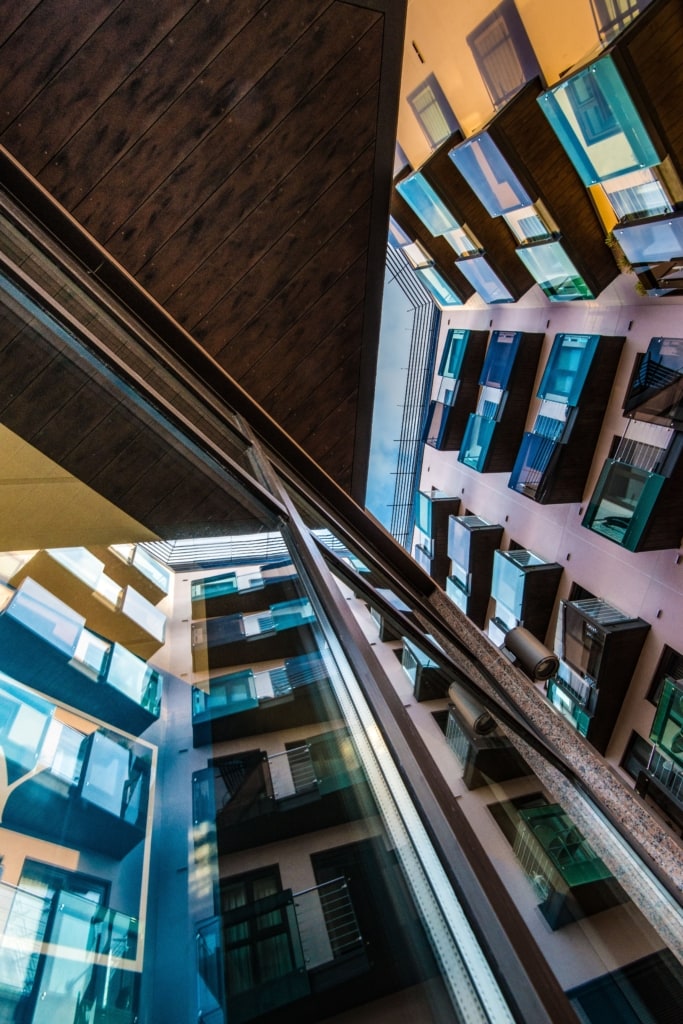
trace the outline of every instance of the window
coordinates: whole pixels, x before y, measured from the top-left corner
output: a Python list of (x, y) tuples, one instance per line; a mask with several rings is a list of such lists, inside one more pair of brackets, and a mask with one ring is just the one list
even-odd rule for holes
[(458, 129), (458, 123), (435, 76), (432, 74), (415, 90), (407, 97), (407, 101), (415, 114), (432, 149), (437, 147)]
[(296, 967), (285, 903), (287, 894), (283, 892), (277, 865), (239, 877), (221, 880), (220, 892), (226, 971), (226, 987), (229, 995), (233, 997), (292, 973)]
[(660, 698), (665, 677), (670, 677), (674, 679), (683, 679), (683, 655), (667, 645), (665, 645), (647, 695), (647, 700), (656, 705), (658, 704)]
[(501, 105), (511, 97), (527, 82), (539, 74), (539, 67), (532, 47), (513, 0), (505, 0), (466, 38), (494, 105)]
[(648, 766), (652, 751), (652, 745), (637, 733), (633, 731), (621, 762), (621, 766), (633, 779), (637, 779), (640, 772)]

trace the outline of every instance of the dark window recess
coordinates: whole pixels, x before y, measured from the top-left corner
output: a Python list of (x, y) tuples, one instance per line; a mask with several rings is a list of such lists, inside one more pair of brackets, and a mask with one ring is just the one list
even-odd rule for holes
[(499, 106), (508, 100), (528, 81), (540, 74), (540, 69), (526, 31), (513, 0), (505, 0), (466, 38), (494, 105)]
[(431, 147), (436, 148), (458, 129), (458, 122), (435, 76), (431, 73), (424, 82), (407, 97), (407, 101), (416, 116), (425, 135)]
[(679, 653), (669, 646), (665, 645), (659, 662), (656, 670), (654, 674), (651, 686), (647, 695), (647, 699), (656, 706), (659, 702), (665, 677), (669, 676), (673, 679), (683, 679), (683, 655)]
[(595, 599), (597, 596), (576, 582), (573, 582), (569, 594), (568, 601), (573, 601), (585, 599)]
[(508, 546), (508, 550), (524, 550), (523, 545), (519, 543), (515, 540), (511, 538)]
[(683, 970), (669, 950), (662, 950), (617, 970), (604, 975), (568, 992), (569, 999), (578, 1011), (580, 1019), (588, 1024), (602, 1024), (606, 1021), (616, 1024), (634, 1024), (641, 1021), (647, 1021), (656, 1024), (676, 1024), (680, 1019), (680, 1010), (683, 997)]
[(621, 766), (633, 779), (637, 779), (640, 772), (648, 766), (652, 749), (652, 745), (649, 742), (634, 731), (632, 733), (621, 762)]
[(622, 30), (642, 11), (650, 4), (651, 0), (591, 0), (596, 23), (602, 40), (611, 40)]
[(622, 130), (601, 89), (595, 77), (588, 75), (584, 75), (567, 82), (567, 91), (571, 97), (571, 105), (576, 115), (581, 130), (587, 144), (592, 144), (609, 138)]

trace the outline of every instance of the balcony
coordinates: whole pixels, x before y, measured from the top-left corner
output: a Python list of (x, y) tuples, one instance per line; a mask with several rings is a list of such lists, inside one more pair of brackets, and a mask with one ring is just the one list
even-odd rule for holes
[(27, 576), (16, 591), (4, 586), (0, 595), (0, 636), (3, 640), (0, 668), (34, 687), (42, 693), (67, 703), (116, 727), (138, 735), (159, 719), (163, 675), (119, 644), (111, 642), (85, 628), (85, 619)]
[(586, 916), (603, 911), (626, 900), (626, 896), (609, 870), (558, 803), (519, 809), (519, 820), (513, 848), (515, 855), (537, 894), (542, 898), (538, 908), (552, 930), (556, 930)]
[(193, 618), (205, 618), (264, 610), (274, 603), (279, 603), (297, 596), (294, 582), (297, 575), (289, 558), (238, 571), (237, 570), (195, 580), (191, 586), (191, 594)]
[(462, 767), (464, 784), (470, 790), (530, 774), (530, 769), (488, 713), (453, 683), (449, 688), (450, 703), (446, 728), (446, 739), (449, 747)]
[(193, 773), (193, 823), (197, 835), (202, 837), (215, 830), (219, 854), (249, 849), (272, 842), (274, 837), (283, 840), (343, 824), (362, 816), (365, 796), (365, 778), (348, 734), (342, 730), (332, 730), (286, 745), (284, 750), (269, 754), (262, 750), (252, 750), (213, 759), (209, 767)]
[(478, 381), (482, 368), (488, 332), (452, 329), (448, 333), (438, 372), (442, 378), (436, 400), (430, 403), (425, 439), (427, 444), (439, 450), (457, 451), (460, 447), (469, 414), (475, 410), (478, 392)]
[(650, 626), (644, 620), (627, 615), (601, 599), (591, 598), (561, 603), (556, 645), (561, 657), (559, 674), (547, 683), (547, 697), (567, 720), (602, 753), (606, 751)]
[(451, 572), (446, 583), (446, 593), (461, 610), (480, 628), (484, 627), (491, 589), (494, 551), (500, 547), (503, 533), (503, 526), (490, 524), (478, 516), (468, 515), (464, 516), (451, 516), (449, 520), (448, 553), (451, 563)]
[(683, 681), (666, 678), (664, 684), (650, 735), (652, 742), (679, 766), (683, 768)]
[[(231, 910), (200, 924), (197, 939), (198, 973), (201, 980), (200, 1005), (203, 1020), (229, 1020), (234, 1024), (242, 1024), (282, 1007), (349, 982), (355, 977), (368, 971), (370, 967), (352, 899), (345, 878), (341, 876), (311, 888), (295, 892), (287, 889)], [(244, 958), (259, 958), (256, 936), (259, 922), (269, 921), (272, 934), (279, 938), (280, 956), (271, 959), (260, 980), (244, 968)]]
[(581, 501), (623, 345), (624, 339), (593, 335), (558, 334), (555, 339), (538, 392), (541, 404), (531, 432), (525, 432), (510, 478), (509, 487), (541, 504)]
[(261, 611), (245, 614), (240, 613), (195, 621), (191, 629), (193, 665), (194, 671), (204, 671), (291, 657), (304, 653), (315, 646), (312, 637), (311, 626), (316, 620), (308, 598), (297, 598), (289, 601), (279, 602)]
[(449, 566), (447, 547), (448, 541), (448, 525), (449, 517), (459, 512), (460, 500), (434, 488), (430, 491), (418, 491), (415, 497), (415, 522), (416, 528), (422, 536), (414, 548), (414, 555), (417, 561), (441, 587), (445, 587)]
[(145, 838), (152, 769), (152, 750), (110, 730), (100, 729), (93, 731), (91, 723), (84, 721), (81, 729), (74, 715), (69, 726), (59, 719), (54, 704), (6, 680), (0, 687), (0, 704), (3, 724), (0, 730), (0, 741), (7, 766), (8, 777), (17, 781), (6, 791), (1, 821), (7, 827), (54, 842), (91, 850), (120, 859)]
[(499, 472), (512, 470), (523, 432), (543, 335), (493, 331), (480, 379), (481, 389), (476, 411), (469, 416), (458, 458), (460, 462), (478, 472)]
[(520, 549), (506, 551), (499, 550), (494, 553), (491, 595), (495, 602), (495, 620), (504, 632), (518, 625), (522, 625), (544, 643), (563, 567), (557, 563), (549, 563), (531, 551)]
[(316, 721), (316, 709), (321, 691), (329, 686), (327, 666), (321, 655), (314, 651), (283, 660), (280, 665), (265, 667), (255, 665), (251, 668), (213, 676), (192, 688), (192, 714), (193, 746), (200, 747), (210, 743), (258, 733), (274, 731)]
[(416, 701), (422, 701), (431, 700), (445, 696), (449, 686), (450, 680), (443, 668), (424, 651), (407, 638), (403, 636), (402, 666), (413, 686), (413, 691)]
[(60, 548), (39, 551), (24, 562), (20, 569), (8, 581), (15, 588), (28, 576), (63, 601), (84, 618), (89, 629), (123, 645), (133, 653), (144, 659), (150, 658), (164, 644), (166, 616), (132, 586), (122, 587), (104, 572), (104, 563), (86, 548)]
[(103, 550), (97, 549), (96, 554), (103, 560), (105, 569), (109, 575), (123, 586), (130, 584), (155, 605), (170, 593), (172, 572), (150, 555), (141, 544), (117, 544)]

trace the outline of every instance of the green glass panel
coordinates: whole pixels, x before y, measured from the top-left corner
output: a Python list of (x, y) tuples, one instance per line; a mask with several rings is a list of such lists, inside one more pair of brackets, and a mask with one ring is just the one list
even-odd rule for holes
[(683, 682), (667, 678), (664, 682), (653, 725), (650, 735), (650, 739), (679, 765), (683, 765)]
[(652, 515), (666, 478), (661, 475), (610, 459), (605, 463), (582, 523), (581, 524), (632, 551), (636, 551)]

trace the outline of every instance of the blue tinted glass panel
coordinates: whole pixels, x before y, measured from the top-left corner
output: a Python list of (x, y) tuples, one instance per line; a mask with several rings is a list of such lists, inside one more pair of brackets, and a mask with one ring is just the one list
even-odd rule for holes
[(424, 285), (441, 306), (446, 306), (461, 305), (462, 303), (460, 298), (445, 280), (439, 272), (432, 267), (427, 268), (416, 269), (415, 273), (420, 279)]
[(78, 639), (85, 623), (85, 619), (45, 589), (28, 577), (23, 582), (11, 601), (6, 613), (27, 628), (50, 643), (57, 649), (70, 656), (74, 653)]
[(491, 216), (498, 216), (519, 208), (532, 205), (536, 197), (530, 197), (495, 144), (487, 133), (481, 134), (461, 144), (450, 151), (450, 158), (483, 204)]
[(432, 187), (418, 171), (399, 182), (396, 186), (397, 191), (411, 208), (432, 235), (438, 236), (458, 228), (459, 224), (454, 216)]
[(412, 243), (412, 239), (410, 237), (397, 222), (394, 217), (390, 217), (389, 231), (388, 236), (388, 242), (391, 247), (395, 249), (399, 249)]
[(609, 54), (553, 88), (538, 98), (541, 107), (585, 185), (591, 185), (627, 172), (657, 164), (661, 159), (647, 132), (612, 58)]
[(570, 406), (577, 406), (599, 341), (599, 335), (583, 335), (557, 334), (555, 339), (538, 392), (538, 397), (551, 401), (565, 403)]
[(594, 298), (586, 283), (580, 275), (558, 241), (516, 249), (518, 255), (542, 290), (553, 301), (569, 301)]
[(460, 452), (457, 460), (479, 472), (483, 472), (496, 426), (496, 421), (477, 414), (471, 414), (468, 421)]
[(483, 257), (474, 257), (474, 258), (458, 261), (456, 265), (463, 275), (472, 285), (485, 302), (491, 304), (514, 301), (513, 297), (489, 265), (487, 260)]
[(614, 235), (629, 261), (633, 264), (651, 264), (679, 258), (683, 255), (683, 215), (667, 216), (658, 220), (637, 222), (614, 229)]
[(447, 334), (444, 351), (439, 366), (439, 374), (444, 377), (457, 378), (459, 375), (470, 332), (462, 329), (450, 329)]
[(417, 492), (415, 500), (415, 519), (417, 528), (427, 536), (431, 536), (432, 522), (432, 508), (431, 501), (428, 495), (422, 492)]
[(544, 479), (546, 472), (550, 469), (553, 457), (559, 449), (559, 444), (551, 439), (532, 433), (525, 433), (508, 484), (510, 488), (534, 499)]
[(507, 387), (522, 336), (520, 332), (493, 331), (488, 348), (479, 384), (486, 386), (495, 387), (503, 390)]

